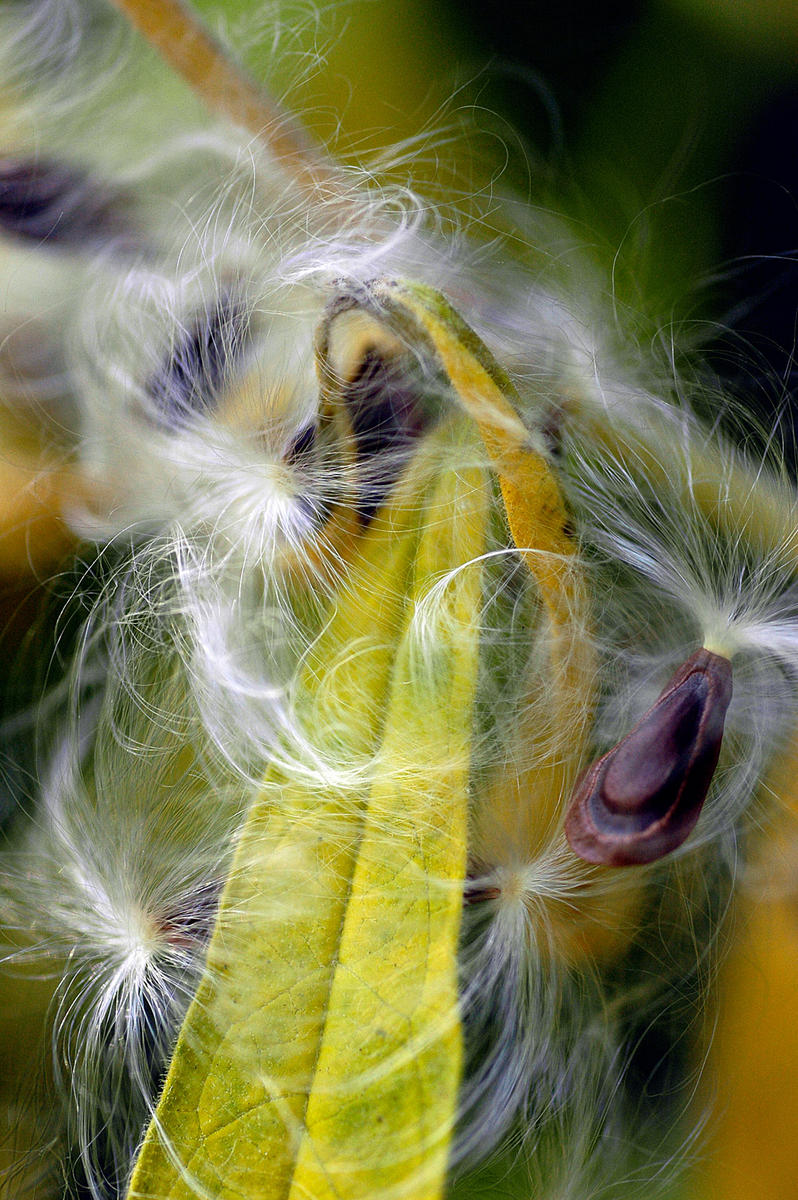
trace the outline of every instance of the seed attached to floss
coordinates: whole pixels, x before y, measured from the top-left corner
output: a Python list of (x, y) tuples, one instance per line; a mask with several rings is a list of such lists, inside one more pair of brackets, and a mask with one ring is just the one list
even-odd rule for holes
[(702, 647), (678, 669), (657, 700), (629, 734), (590, 767), (577, 786), (566, 817), (565, 834), (574, 852), (586, 862), (615, 866), (637, 865), (652, 862), (672, 852), (686, 840), (698, 820), (720, 753), (726, 712), (732, 696), (732, 672), (729, 660)]

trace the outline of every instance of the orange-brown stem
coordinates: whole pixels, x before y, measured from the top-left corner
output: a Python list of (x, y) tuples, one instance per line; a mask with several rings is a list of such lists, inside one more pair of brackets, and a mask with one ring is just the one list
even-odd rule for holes
[(295, 176), (317, 179), (330, 174), (330, 169), (314, 148), (304, 129), (272, 99), (259, 86), (210, 33), (199, 18), (183, 0), (112, 0), (173, 70), (200, 96), (210, 111), (243, 127), (262, 139)]

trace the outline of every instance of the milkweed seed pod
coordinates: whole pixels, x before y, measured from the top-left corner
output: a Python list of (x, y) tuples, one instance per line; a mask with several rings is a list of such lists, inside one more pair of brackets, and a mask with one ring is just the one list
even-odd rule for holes
[(706, 1113), (693, 1103), (712, 982), (737, 892), (747, 896), (773, 845), (782, 845), (788, 883), (798, 612), (794, 487), (772, 452), (755, 457), (755, 430), (737, 413), (738, 437), (705, 425), (683, 386), (640, 350), (603, 304), (601, 284), (563, 224), (530, 216), (514, 201), (473, 223), (430, 213), (414, 192), (326, 159), (175, 0), (118, 4), (149, 41), (149, 48), (106, 6), (13, 2), (0, 14), (5, 152), (0, 168), (4, 340), (0, 368), (4, 462), (26, 479), (5, 489), (0, 519), (8, 580), (53, 579), (46, 619), (21, 648), (27, 703), (7, 701), (0, 904), (3, 925), (2, 1010), (3, 1196), (454, 1200), (674, 1196), (700, 1142)]

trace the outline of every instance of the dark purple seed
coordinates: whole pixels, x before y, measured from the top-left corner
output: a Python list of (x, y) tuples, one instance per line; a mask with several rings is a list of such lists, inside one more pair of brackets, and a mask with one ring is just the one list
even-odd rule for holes
[(589, 768), (575, 789), (564, 824), (567, 838), (576, 855), (589, 862), (615, 866), (636, 865), (654, 861), (670, 853), (686, 840), (698, 820), (720, 754), (725, 718), (732, 693), (732, 671), (728, 659), (701, 648), (680, 667), (651, 708), (624, 739)]
[(423, 387), (404, 363), (387, 361), (374, 349), (365, 354), (356, 377), (345, 387), (343, 394), (354, 434), (359, 466), (359, 496), (357, 504), (358, 513), (364, 521), (370, 520), (398, 477), (417, 439), (429, 426), (431, 417), (424, 404)]
[(48, 159), (0, 158), (0, 232), (21, 239), (54, 246), (78, 248), (111, 242), (128, 246), (137, 240), (129, 227), (123, 198), (119, 191), (99, 182), (83, 169)]
[(291, 464), (296, 464), (308, 458), (315, 448), (317, 440), (317, 426), (313, 422), (303, 427), (295, 437), (286, 451), (285, 460)]
[(501, 887), (496, 884), (481, 883), (476, 880), (467, 879), (464, 889), (464, 902), (467, 904), (473, 904), (482, 903), (499, 899), (501, 895)]
[(170, 354), (163, 366), (149, 382), (149, 391), (162, 422), (171, 428), (182, 427), (198, 414), (207, 414), (215, 409), (218, 396), (247, 346), (249, 331), (249, 316), (242, 302), (225, 293), (211, 304), (195, 313), (176, 338)]
[(160, 920), (160, 931), (172, 946), (184, 948), (199, 947), (205, 945), (210, 938), (217, 911), (221, 885), (216, 882), (210, 882), (199, 887), (195, 893), (174, 911)]

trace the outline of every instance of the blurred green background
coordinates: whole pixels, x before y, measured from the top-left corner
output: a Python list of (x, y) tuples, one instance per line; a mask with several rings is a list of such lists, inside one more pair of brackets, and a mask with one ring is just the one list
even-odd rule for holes
[[(346, 157), (366, 160), (377, 148), (406, 140), (419, 186), (451, 179), (466, 191), (496, 181), (571, 218), (601, 264), (612, 270), (616, 294), (623, 303), (659, 323), (673, 322), (681, 345), (699, 346), (723, 381), (767, 416), (782, 405), (794, 375), (798, 218), (798, 4), (795, 0), (563, 0), (556, 3), (470, 0), (335, 0), (320, 11), (308, 3), (272, 9), (253, 0), (199, 0), (199, 7), (219, 13), (234, 43), (252, 47), (250, 66), (303, 111), (316, 134)], [(318, 67), (309, 71), (301, 55), (311, 48), (319, 54)], [(282, 61), (268, 49), (279, 24)]]
[[(509, 179), (531, 193), (556, 181), (564, 207), (591, 220), (612, 243), (639, 236), (629, 225), (643, 222), (648, 229), (647, 250), (659, 259), (654, 274), (682, 283), (716, 267), (724, 252), (722, 224), (733, 221), (744, 183), (738, 173), (759, 172), (763, 189), (757, 201), (776, 210), (779, 185), (790, 186), (798, 172), (798, 3), (793, 0), (561, 0), (556, 3), (464, 0), (335, 0), (317, 12), (311, 4), (271, 4), (257, 0), (198, 0), (197, 8), (226, 15), (226, 26), (234, 41), (250, 45), (259, 34), (262, 48), (251, 51), (254, 68), (265, 71), (275, 24), (286, 52), (275, 88), (280, 91), (297, 71), (309, 74), (305, 88), (293, 89), (318, 134), (327, 141), (339, 131), (343, 150), (361, 155), (459, 116), (493, 136), (494, 168), (510, 153)], [(318, 69), (309, 70), (298, 54), (312, 47), (319, 52)]]

